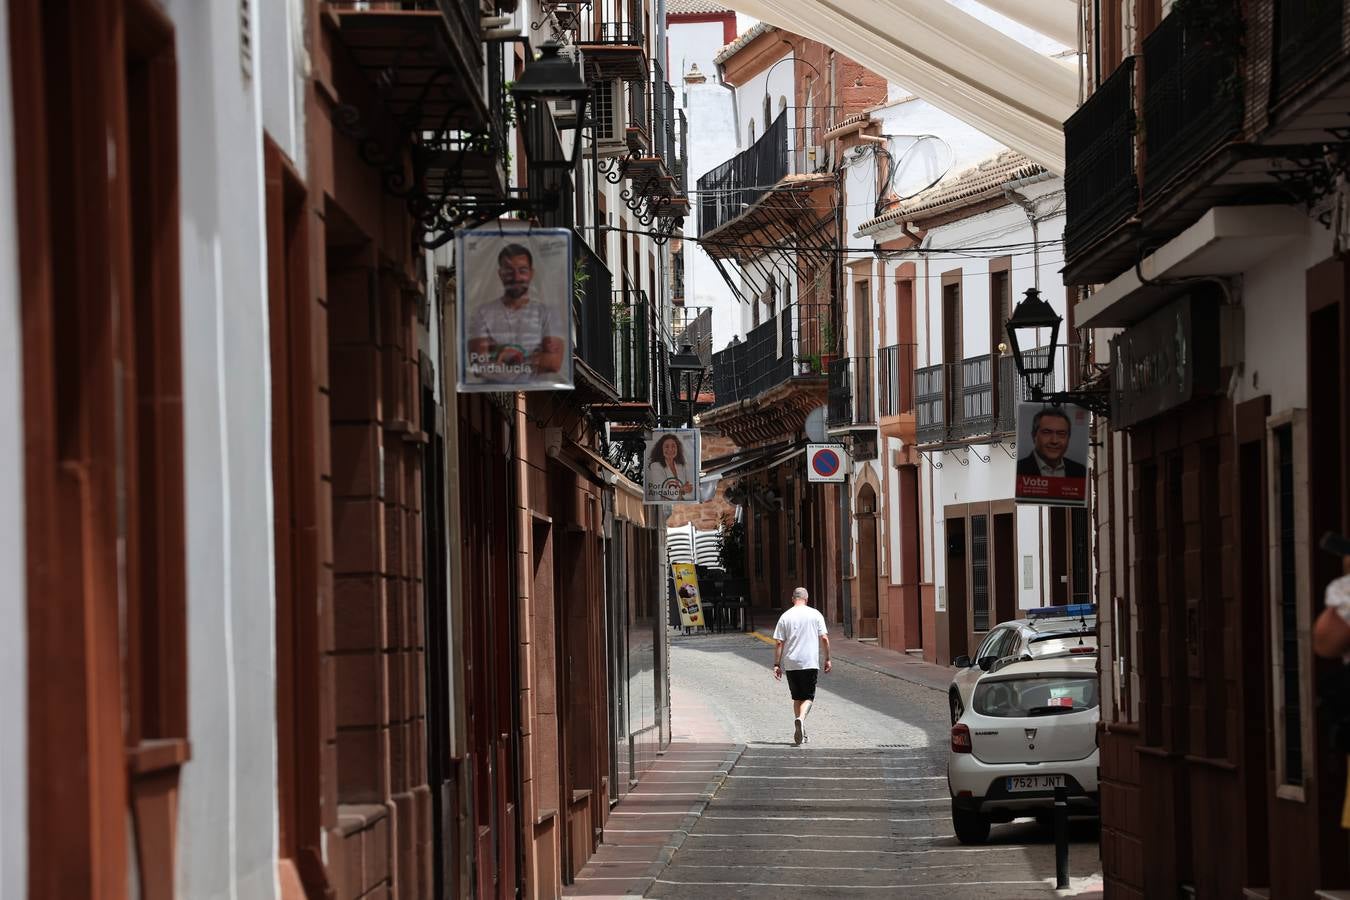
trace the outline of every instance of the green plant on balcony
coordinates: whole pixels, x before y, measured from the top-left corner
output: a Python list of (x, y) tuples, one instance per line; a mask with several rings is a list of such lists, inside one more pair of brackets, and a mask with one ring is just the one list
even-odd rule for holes
[(612, 303), (612, 321), (615, 326), (624, 327), (631, 325), (633, 318), (633, 308), (621, 301)]
[(1218, 86), (1222, 96), (1226, 98), (1240, 97), (1243, 89), (1243, 77), (1240, 63), (1244, 48), (1245, 28), (1239, 5), (1229, 0), (1175, 0), (1169, 15), (1175, 17), (1187, 40), (1198, 40), (1198, 45), (1213, 56), (1226, 74)]
[(590, 274), (586, 266), (584, 257), (579, 256), (575, 259), (572, 277), (574, 300), (579, 304), (583, 304), (586, 296), (586, 287), (590, 279)]
[(827, 317), (823, 315), (818, 319), (822, 348), (819, 358), (819, 364), (822, 370), (827, 368), (836, 355), (836, 335), (832, 321)]
[(820, 354), (810, 354), (797, 357), (798, 362), (806, 366), (811, 374), (820, 374), (822, 370), (822, 359)]

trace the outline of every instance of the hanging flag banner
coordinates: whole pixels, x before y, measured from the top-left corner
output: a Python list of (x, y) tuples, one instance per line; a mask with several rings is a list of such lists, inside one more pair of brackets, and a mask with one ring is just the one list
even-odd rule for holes
[(1090, 412), (1085, 408), (1070, 404), (1060, 405), (1038, 402), (1020, 402), (1017, 408), (1017, 457), (1014, 496), (1016, 502), (1066, 506), (1086, 506), (1088, 473), (1087, 464)]
[(808, 443), (806, 448), (807, 468), (807, 482), (841, 483), (845, 482), (850, 467), (850, 460), (842, 444), (836, 443)]
[(703, 613), (696, 569), (694, 563), (671, 563), (672, 571), (675, 587), (675, 597), (679, 610), (682, 626), (687, 627), (706, 626), (706, 620)]
[(644, 502), (649, 504), (666, 503), (700, 503), (697, 489), (700, 466), (700, 445), (698, 429), (667, 429), (648, 433), (645, 443), (644, 462)]
[(574, 384), (571, 309), (574, 284), (570, 229), (526, 229), (495, 227), (458, 231), (456, 257), (458, 294), (459, 359), (457, 385), (459, 392), (490, 392), (571, 389)]

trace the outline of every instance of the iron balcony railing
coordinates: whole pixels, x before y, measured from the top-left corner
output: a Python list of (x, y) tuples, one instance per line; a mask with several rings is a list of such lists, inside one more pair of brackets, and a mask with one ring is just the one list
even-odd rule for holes
[(671, 308), (671, 318), (670, 331), (673, 347), (678, 350), (686, 343), (690, 345), (705, 365), (710, 365), (713, 358), (712, 307), (704, 306), (680, 306)]
[(662, 160), (668, 173), (674, 174), (676, 166), (676, 125), (674, 92), (672, 86), (666, 83), (664, 72), (659, 62), (654, 62), (653, 67), (653, 79), (651, 87), (651, 108), (652, 112), (651, 135), (654, 155)]
[(1344, 10), (1343, 0), (1275, 0), (1275, 35), (1273, 43), (1273, 77), (1276, 98), (1282, 98), (1340, 55)]
[(688, 157), (688, 124), (685, 111), (681, 108), (677, 113), (679, 140), (677, 167), (675, 173), (676, 183), (680, 196), (688, 196), (688, 172), (689, 168)]
[(699, 235), (706, 235), (740, 215), (789, 173), (788, 134), (786, 112), (778, 116), (770, 127), (748, 148), (699, 178), (696, 185), (699, 195)]
[(1143, 108), (1146, 155), (1144, 170), (1144, 194), (1153, 195), (1167, 187), (1179, 174), (1200, 161), (1239, 132), (1243, 113), (1243, 88), (1237, 39), (1226, 37), (1230, 28), (1241, 28), (1241, 15), (1236, 4), (1222, 12), (1223, 23), (1208, 22), (1201, 24), (1175, 14), (1167, 16), (1143, 41), (1143, 62), (1146, 74)]
[(642, 20), (642, 0), (595, 0), (577, 10), (576, 43), (580, 45), (607, 45), (641, 47), (645, 44)]
[(821, 375), (822, 322), (829, 321), (829, 304), (795, 304), (750, 331), (744, 341), (738, 341), (712, 356), (714, 390), (718, 406), (750, 399), (798, 375)]
[(613, 352), (614, 356), (614, 384), (621, 401), (652, 403), (651, 351), (653, 343), (653, 330), (649, 300), (645, 291), (627, 286), (612, 292)]
[(876, 422), (875, 407), (873, 402), (872, 357), (855, 357), (835, 360), (830, 365), (827, 386), (827, 425), (834, 426), (871, 425)]
[[(967, 442), (1009, 435), (1015, 432), (1017, 403), (1028, 398), (1028, 392), (1017, 374), (1013, 357), (987, 354), (964, 359), (960, 363), (932, 365), (914, 371), (914, 388), (916, 439), (920, 445)], [(1031, 350), (1029, 356), (1044, 356), (1045, 350)]]
[(915, 413), (915, 364), (917, 357), (915, 344), (898, 344), (882, 348), (878, 358), (878, 416), (886, 417)]
[(578, 261), (577, 276), (573, 283), (573, 311), (574, 345), (576, 357), (590, 367), (598, 375), (612, 385), (615, 377), (615, 359), (613, 337), (611, 275), (610, 270), (579, 234), (574, 234), (573, 243)]
[(1065, 229), (1065, 253), (1071, 258), (1121, 224), (1134, 213), (1138, 205), (1138, 184), (1136, 175), (1134, 141), (1136, 122), (1134, 106), (1134, 86), (1135, 58), (1130, 56), (1064, 124), (1066, 159), (1065, 182), (1067, 217)]

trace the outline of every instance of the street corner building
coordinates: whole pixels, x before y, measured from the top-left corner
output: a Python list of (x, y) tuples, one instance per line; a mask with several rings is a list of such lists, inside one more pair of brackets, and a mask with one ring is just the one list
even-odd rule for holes
[[(10, 62), (0, 77), (1, 408), (11, 424), (0, 447), (0, 600), (10, 621), (0, 641), (0, 704), (10, 724), (0, 742), (0, 896), (20, 898), (542, 898), (559, 896), (602, 841), (611, 804), (636, 786), (670, 738), (664, 611), (665, 528), (643, 502), (640, 435), (673, 417), (667, 360), (708, 321), (679, 306), (673, 260), (687, 207), (684, 115), (674, 104), (655, 4), (303, 0), (214, 4), (124, 0), (84, 3), (11, 0), (0, 11), (0, 37)], [(571, 259), (547, 269), (555, 329), (569, 340), (571, 386), (459, 393), (458, 232), (481, 228), (564, 230)], [(544, 98), (511, 89), (544, 81)], [(590, 101), (604, 122), (583, 128)]]

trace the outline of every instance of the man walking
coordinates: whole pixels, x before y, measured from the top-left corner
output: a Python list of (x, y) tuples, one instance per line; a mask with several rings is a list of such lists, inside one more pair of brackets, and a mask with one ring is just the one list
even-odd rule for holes
[(829, 643), (825, 619), (819, 611), (808, 606), (808, 593), (804, 587), (797, 587), (792, 594), (793, 606), (780, 616), (774, 631), (775, 647), (773, 674), (776, 680), (782, 680), (785, 669), (793, 703), (794, 715), (794, 744), (799, 745), (808, 741), (804, 721), (814, 701), (822, 651), (824, 656), (823, 669), (828, 674), (831, 670)]

